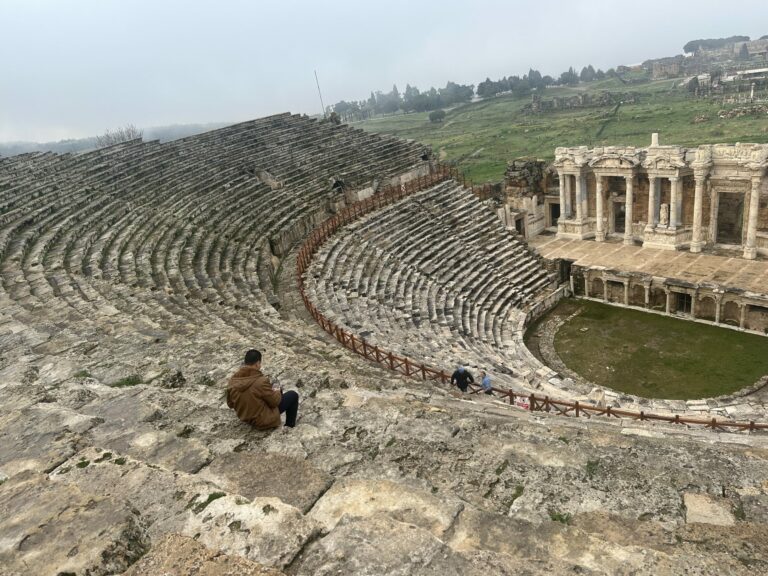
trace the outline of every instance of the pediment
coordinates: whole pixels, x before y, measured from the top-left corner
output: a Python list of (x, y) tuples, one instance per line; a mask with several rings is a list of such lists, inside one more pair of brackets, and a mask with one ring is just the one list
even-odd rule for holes
[(638, 166), (640, 163), (638, 157), (616, 154), (605, 154), (590, 160), (589, 167), (597, 169), (632, 169)]

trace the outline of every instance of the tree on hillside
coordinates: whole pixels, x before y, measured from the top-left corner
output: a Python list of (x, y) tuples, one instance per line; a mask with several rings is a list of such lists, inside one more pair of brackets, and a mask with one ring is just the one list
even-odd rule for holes
[(577, 85), (579, 81), (579, 76), (571, 66), (568, 71), (564, 72), (560, 75), (559, 83), (563, 85)]
[(538, 70), (533, 69), (529, 69), (527, 76), (527, 80), (529, 84), (531, 89), (541, 90), (545, 88), (546, 85), (541, 74)]
[(432, 111), (429, 115), (430, 122), (435, 123), (442, 122), (446, 115), (445, 111), (441, 109)]
[(444, 88), (439, 89), (439, 94), (445, 105), (449, 105), (459, 103), (470, 102), (474, 94), (474, 85), (462, 85), (449, 81)]
[(741, 60), (749, 60), (750, 58), (749, 50), (748, 50), (746, 42), (742, 44), (738, 54), (738, 59)]
[(128, 124), (114, 130), (106, 130), (104, 134), (96, 137), (96, 144), (97, 148), (102, 148), (125, 142), (142, 138), (143, 134), (143, 130), (138, 129), (132, 124)]
[(592, 65), (588, 65), (587, 67), (582, 68), (580, 75), (580, 80), (583, 82), (590, 82), (596, 79), (596, 75), (595, 71)]
[(413, 87), (407, 84), (403, 95), (401, 107), (407, 112), (415, 111), (418, 101), (420, 95), (420, 91), (415, 87)]

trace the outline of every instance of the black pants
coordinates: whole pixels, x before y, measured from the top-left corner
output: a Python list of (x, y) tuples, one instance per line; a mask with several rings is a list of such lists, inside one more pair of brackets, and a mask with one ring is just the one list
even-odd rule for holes
[(297, 392), (293, 391), (284, 392), (278, 407), (281, 414), (286, 412), (286, 417), (285, 426), (290, 427), (295, 427), (299, 403), (299, 396)]

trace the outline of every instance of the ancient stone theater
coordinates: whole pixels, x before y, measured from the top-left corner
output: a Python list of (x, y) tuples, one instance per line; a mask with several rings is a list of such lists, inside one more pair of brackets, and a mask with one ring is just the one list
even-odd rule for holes
[[(768, 249), (764, 145), (652, 146), (648, 148), (558, 149), (554, 165), (528, 160), (511, 164), (503, 198), (487, 198), (420, 144), (285, 113), (165, 143), (135, 140), (80, 154), (33, 153), (0, 159), (0, 575), (5, 576), (207, 575), (300, 576), (340, 574), (463, 576), (498, 574), (752, 574), (768, 572), (768, 417), (759, 395), (739, 394), (709, 399), (661, 400), (597, 389), (542, 361), (525, 346), (524, 335), (530, 324), (569, 294), (760, 332), (766, 325), (763, 251)], [(296, 428), (261, 431), (240, 422), (224, 400), (224, 389), (249, 347), (262, 350), (264, 374), (301, 397)], [(475, 374), (477, 380), (463, 395), (449, 380), (459, 364)], [(479, 386), (480, 369), (491, 374), (490, 395)]]

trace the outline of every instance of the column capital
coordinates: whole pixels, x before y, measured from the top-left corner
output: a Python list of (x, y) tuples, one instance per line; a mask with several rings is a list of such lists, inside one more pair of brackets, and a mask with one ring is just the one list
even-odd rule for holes
[(697, 184), (701, 183), (701, 184), (705, 183), (705, 182), (709, 175), (708, 171), (706, 171), (694, 170), (694, 179)]

